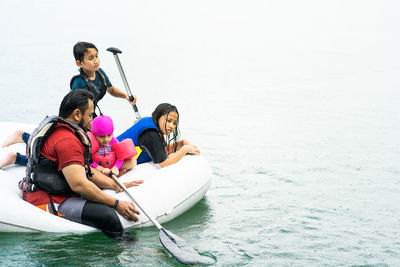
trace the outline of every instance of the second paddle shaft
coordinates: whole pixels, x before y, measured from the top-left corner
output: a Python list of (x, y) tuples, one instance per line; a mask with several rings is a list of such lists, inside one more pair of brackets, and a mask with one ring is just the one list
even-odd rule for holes
[[(112, 53), (116, 62), (117, 66), (121, 76), (127, 93), (130, 100), (131, 101), (133, 102), (134, 99), (132, 94), (128, 83), (123, 69), (120, 61), (118, 55), (118, 53), (122, 53), (121, 50), (118, 49), (113, 47), (111, 47), (106, 50)], [(141, 116), (136, 105), (137, 104), (132, 104), (132, 106), (134, 110), (136, 118), (136, 119), (140, 119), (141, 117)]]

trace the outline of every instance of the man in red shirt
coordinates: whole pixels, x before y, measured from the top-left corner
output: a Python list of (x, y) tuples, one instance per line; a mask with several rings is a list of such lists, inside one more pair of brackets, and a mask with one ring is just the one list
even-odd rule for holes
[[(137, 221), (139, 213), (131, 202), (119, 200), (105, 193), (101, 189), (105, 188), (113, 189), (119, 192), (122, 190), (113, 180), (94, 169), (91, 169), (92, 175), (88, 175), (85, 159), (85, 147), (81, 140), (77, 137), (77, 130), (68, 123), (62, 123), (58, 122), (54, 129), (49, 136), (44, 142), (40, 150), (41, 162), (46, 162), (42, 159), (50, 160), (55, 167), (53, 172), (66, 181), (72, 191), (72, 194), (56, 195), (52, 194), (47, 191), (42, 189), (31, 192), (24, 190), (23, 194), (23, 198), (34, 205), (46, 210), (48, 210), (65, 218), (77, 222), (93, 226), (100, 229), (105, 233), (110, 236), (118, 239), (126, 237), (121, 223), (115, 211), (116, 211), (124, 217), (129, 220)], [(93, 95), (87, 90), (74, 90), (67, 94), (64, 98), (60, 106), (59, 113), (59, 118), (63, 119), (67, 122), (71, 122), (84, 130), (89, 129), (92, 120), (93, 108)], [(142, 181), (132, 181), (124, 185), (131, 186), (139, 185)], [(38, 176), (46, 174), (38, 172), (34, 174)]]

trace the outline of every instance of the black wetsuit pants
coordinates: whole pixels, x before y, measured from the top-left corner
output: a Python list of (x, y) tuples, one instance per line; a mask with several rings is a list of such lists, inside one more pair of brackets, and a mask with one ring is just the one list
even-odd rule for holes
[(64, 214), (63, 218), (87, 225), (92, 226), (101, 230), (107, 235), (113, 238), (120, 239), (125, 235), (124, 230), (118, 216), (117, 217), (116, 211), (112, 208), (103, 204), (98, 203), (75, 197), (71, 197), (66, 200), (60, 205), (58, 209), (59, 213)]

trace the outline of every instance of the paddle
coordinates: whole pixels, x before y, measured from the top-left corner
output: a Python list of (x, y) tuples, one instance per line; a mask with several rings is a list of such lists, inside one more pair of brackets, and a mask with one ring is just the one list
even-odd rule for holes
[(114, 180), (125, 192), (129, 197), (140, 209), (150, 220), (159, 230), (159, 239), (161, 243), (170, 254), (180, 262), (184, 264), (203, 264), (210, 263), (210, 259), (199, 254), (188, 244), (184, 240), (162, 227), (155, 218), (151, 217), (133, 197), (127, 190), (124, 184), (119, 181), (117, 177), (113, 174), (110, 175)]
[[(124, 84), (127, 94), (131, 102), (132, 101), (135, 99), (133, 97), (128, 83), (118, 56), (119, 53), (122, 53), (122, 51), (117, 48), (111, 47), (106, 50), (113, 54), (118, 68)], [(140, 115), (137, 107), (136, 104), (132, 104), (136, 117), (136, 119), (140, 119), (141, 117)]]

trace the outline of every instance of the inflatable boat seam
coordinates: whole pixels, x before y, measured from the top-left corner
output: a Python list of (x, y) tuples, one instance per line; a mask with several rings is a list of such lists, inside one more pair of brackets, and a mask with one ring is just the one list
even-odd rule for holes
[[(175, 209), (183, 203), (188, 199), (189, 199), (193, 196), (197, 194), (198, 192), (202, 191), (205, 187), (210, 185), (211, 181), (210, 179), (208, 182), (199, 189), (192, 194), (188, 197), (186, 198), (178, 204), (171, 209), (171, 210), (168, 214), (172, 212)], [(201, 197), (204, 198), (204, 197), (205, 196)], [(167, 216), (167, 213), (165, 213), (166, 214)]]
[(3, 224), (19, 228), (23, 228), (29, 230), (40, 232), (44, 232), (44, 231), (37, 229), (25, 226), (19, 225), (14, 224), (1, 221), (0, 223)]

